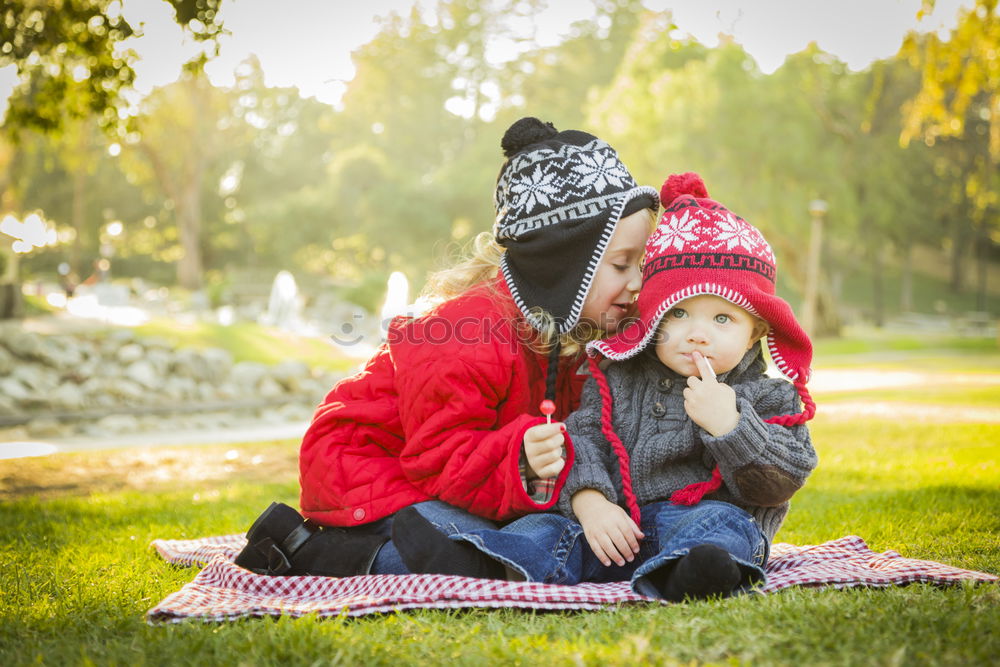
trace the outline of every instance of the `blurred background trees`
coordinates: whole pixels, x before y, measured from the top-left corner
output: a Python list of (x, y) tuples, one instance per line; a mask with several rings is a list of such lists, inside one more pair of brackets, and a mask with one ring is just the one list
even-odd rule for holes
[[(782, 294), (797, 306), (806, 271), (811, 200), (827, 201), (818, 315), (821, 332), (836, 333), (843, 322), (864, 319), (878, 324), (902, 312), (997, 312), (995, 271), (1000, 230), (1000, 44), (995, 0), (976, 0), (949, 37), (913, 33), (898, 54), (857, 73), (814, 45), (790, 57), (774, 74), (764, 74), (739, 44), (725, 40), (713, 49), (679, 34), (668, 14), (645, 11), (638, 0), (595, 0), (597, 15), (556, 46), (540, 46), (531, 34), (511, 32), (504, 16), (532, 13), (539, 3), (441, 0), (431, 21), (416, 11), (386, 20), (377, 36), (353, 54), (356, 71), (338, 108), (301, 96), (296, 88), (267, 87), (257, 61), (243, 62), (230, 89), (211, 85), (200, 67), (213, 53), (225, 13), (217, 0), (171, 0), (178, 23), (209, 45), (179, 78), (128, 109), (123, 97), (133, 80), (130, 57), (113, 48), (133, 32), (109, 0), (65, 0), (59, 3), (5, 2), (0, 64), (17, 63), (22, 81), (8, 108), (0, 154), (0, 214), (38, 210), (56, 227), (60, 241), (20, 258), (21, 279), (50, 278), (61, 261), (82, 276), (113, 245), (116, 275), (195, 290), (268, 282), (279, 269), (291, 269), (308, 291), (335, 290), (367, 308), (376, 309), (390, 271), (403, 271), (416, 285), (492, 221), (491, 191), (502, 159), (498, 141), (508, 124), (523, 114), (538, 115), (562, 128), (581, 127), (611, 141), (642, 182), (657, 186), (673, 171), (699, 171), (715, 196), (763, 230), (779, 254)], [(487, 57), (493, 39), (517, 44), (516, 58), (500, 62)], [(121, 232), (108, 239), (111, 223), (121, 223)]]

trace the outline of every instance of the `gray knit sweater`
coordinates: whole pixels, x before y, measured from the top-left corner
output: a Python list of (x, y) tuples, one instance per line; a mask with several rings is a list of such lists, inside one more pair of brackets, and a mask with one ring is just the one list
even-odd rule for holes
[[(668, 499), (672, 493), (692, 483), (708, 481), (715, 466), (719, 466), (724, 486), (705, 498), (729, 502), (746, 510), (756, 518), (768, 539), (772, 540), (788, 511), (790, 498), (801, 486), (818, 461), (805, 425), (789, 427), (764, 423), (767, 417), (800, 412), (799, 398), (793, 385), (785, 380), (766, 377), (762, 350), (757, 344), (745, 355), (737, 367), (717, 378), (735, 389), (740, 419), (735, 430), (716, 438), (696, 425), (685, 413), (683, 394), (687, 379), (661, 364), (650, 348), (630, 360), (610, 364), (605, 371), (613, 399), (613, 426), (630, 457), (633, 489), (640, 505)], [(574, 519), (570, 501), (574, 493), (584, 488), (594, 488), (619, 505), (626, 508), (617, 456), (601, 431), (601, 398), (593, 377), (585, 385), (580, 408), (565, 421), (575, 449), (575, 461), (560, 495), (559, 510)]]

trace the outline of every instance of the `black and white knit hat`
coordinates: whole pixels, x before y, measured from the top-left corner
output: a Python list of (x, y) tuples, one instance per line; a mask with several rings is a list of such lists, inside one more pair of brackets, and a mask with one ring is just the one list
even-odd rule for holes
[(505, 133), (501, 145), (507, 158), (499, 174), (494, 197), (496, 220), (494, 231), (496, 241), (506, 249), (500, 265), (505, 281), (518, 307), (532, 326), (541, 331), (545, 322), (532, 310), (540, 308), (554, 319), (559, 335), (568, 332), (577, 324), (597, 267), (620, 219), (644, 208), (656, 209), (660, 202), (655, 188), (638, 186), (611, 146), (591, 134), (575, 130), (559, 131), (551, 124), (527, 116), (515, 122)]

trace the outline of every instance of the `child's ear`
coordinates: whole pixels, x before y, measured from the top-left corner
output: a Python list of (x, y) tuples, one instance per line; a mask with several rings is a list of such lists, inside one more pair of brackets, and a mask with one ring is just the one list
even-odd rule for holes
[(747, 349), (749, 349), (767, 334), (769, 330), (769, 325), (764, 321), (756, 318)]

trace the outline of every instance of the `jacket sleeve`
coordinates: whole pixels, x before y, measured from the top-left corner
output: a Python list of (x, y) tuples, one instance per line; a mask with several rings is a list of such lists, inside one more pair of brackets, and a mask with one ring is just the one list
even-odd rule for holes
[(798, 397), (793, 385), (781, 379), (766, 379), (746, 388), (736, 387), (740, 417), (738, 424), (731, 432), (715, 438), (701, 429), (701, 439), (719, 467), (724, 482), (731, 493), (751, 505), (770, 507), (785, 503), (801, 487), (817, 463), (817, 455), (812, 445), (808, 429), (804, 424), (790, 427), (764, 422), (771, 416), (800, 412)]
[[(523, 414), (505, 424), (498, 424), (498, 413), (510, 389), (510, 364), (499, 358), (484, 358), (490, 352), (482, 349), (480, 356), (471, 361), (460, 354), (413, 365), (399, 374), (398, 380), (406, 385), (400, 392), (400, 415), (406, 436), (399, 459), (408, 480), (428, 495), (483, 517), (495, 520), (505, 520), (527, 513), (551, 508), (568, 472), (568, 465), (556, 479), (556, 494), (545, 503), (537, 503), (527, 494), (520, 472), (520, 457), (524, 433), (530, 427), (545, 421), (544, 417)], [(567, 463), (572, 462), (573, 446), (567, 437)]]
[(611, 447), (601, 429), (601, 398), (594, 378), (588, 378), (583, 390), (580, 408), (569, 416), (566, 421), (567, 430), (573, 439), (575, 458), (559, 498), (558, 508), (561, 513), (569, 518), (576, 519), (571, 503), (572, 496), (579, 491), (588, 488), (599, 490), (610, 502), (617, 503), (619, 498), (612, 480), (616, 478), (612, 473), (610, 465), (617, 465), (617, 459), (612, 460)]

